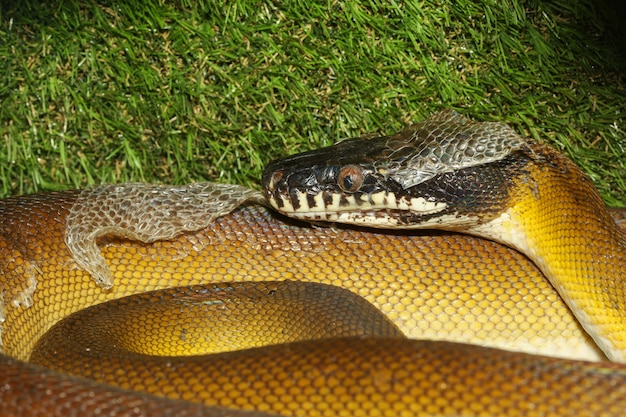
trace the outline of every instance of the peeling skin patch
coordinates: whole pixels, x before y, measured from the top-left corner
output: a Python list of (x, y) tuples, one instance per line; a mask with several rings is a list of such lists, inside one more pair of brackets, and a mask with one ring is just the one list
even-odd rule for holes
[(0, 353), (3, 353), (3, 337), (2, 339), (4, 329), (3, 325), (6, 319), (6, 311), (5, 307), (4, 294), (0, 293)]
[(6, 315), (4, 298), (4, 294), (0, 293), (0, 323), (4, 323), (6, 319)]
[(28, 308), (33, 305), (33, 295), (36, 290), (37, 286), (37, 281), (35, 275), (36, 267), (32, 267), (28, 279), (28, 287), (17, 296), (12, 302), (14, 307), (21, 307)]
[[(15, 308), (30, 308), (33, 304), (33, 295), (37, 288), (37, 274), (41, 275), (42, 271), (35, 265), (32, 264), (28, 266), (28, 276), (27, 280), (28, 286), (16, 297), (9, 302)], [(3, 324), (6, 319), (6, 309), (7, 304), (3, 293), (0, 293), (0, 353), (3, 353), (3, 345), (2, 338), (4, 329)]]
[[(17, 308), (21, 307), (28, 308), (33, 305), (33, 295), (35, 291), (37, 286), (37, 282), (33, 274), (28, 279), (29, 286), (17, 297), (12, 301), (13, 306)], [(4, 327), (3, 325), (6, 319), (6, 306), (3, 294), (0, 294), (0, 353), (4, 353), (3, 346), (3, 335)]]
[[(438, 174), (486, 164), (500, 160), (523, 146), (527, 141), (506, 124), (497, 122), (475, 122), (451, 109), (446, 109), (415, 125), (407, 130), (412, 134), (405, 143), (402, 139), (397, 145), (400, 155), (408, 148), (411, 154), (406, 163), (401, 164), (390, 170), (389, 175), (406, 189), (426, 181), (434, 177)], [(395, 153), (391, 152), (389, 159), (393, 159)]]
[(200, 183), (183, 186), (166, 186), (149, 184), (127, 183), (128, 184), (107, 185), (85, 190), (80, 194), (67, 217), (65, 242), (74, 260), (79, 267), (89, 272), (98, 284), (105, 289), (111, 288), (113, 284), (113, 276), (97, 245), (97, 238), (108, 235), (140, 241), (146, 243), (174, 238), (184, 232), (196, 231), (206, 227), (217, 218), (227, 214), (246, 202), (253, 202), (264, 204), (264, 196), (260, 193), (242, 186), (210, 183)]

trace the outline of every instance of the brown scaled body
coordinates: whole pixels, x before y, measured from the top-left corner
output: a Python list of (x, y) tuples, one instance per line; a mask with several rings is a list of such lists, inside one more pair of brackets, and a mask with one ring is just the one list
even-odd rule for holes
[[(144, 244), (111, 238), (101, 241), (102, 250), (116, 280), (111, 290), (103, 290), (73, 262), (63, 243), (65, 218), (78, 192), (65, 192), (0, 200), (0, 215), (3, 219), (0, 246), (0, 269), (6, 319), (2, 327), (5, 354), (26, 361), (37, 339), (59, 319), (86, 306), (147, 290), (212, 282), (286, 279), (323, 282), (348, 288), (372, 302), (411, 337), (465, 337), (469, 341), (493, 336), (503, 344), (524, 341), (549, 345), (554, 334), (567, 340), (583, 340), (580, 329), (550, 285), (524, 256), (494, 243), (460, 235), (437, 234), (415, 235), (369, 232), (347, 229), (329, 230), (288, 223), (257, 207), (242, 208), (203, 230), (163, 242)], [(527, 415), (545, 407), (546, 415), (574, 412), (578, 415), (621, 414), (626, 406), (622, 368), (613, 372), (587, 365), (565, 365), (560, 361), (463, 346), (409, 342), (356, 341), (350, 340), (277, 348), (299, 354), (293, 356), (282, 351), (245, 359), (250, 353), (224, 354), (236, 360), (223, 366), (223, 378), (216, 386), (215, 404), (265, 405), (274, 400), (254, 382), (245, 390), (235, 372), (259, 371), (259, 375), (289, 375), (290, 390), (268, 409), (275, 412), (289, 410), (298, 415), (330, 415), (335, 399), (348, 405), (341, 411), (350, 415), (375, 415), (371, 400), (377, 399), (389, 415), (403, 415), (402, 410), (417, 415), (430, 410), (518, 415)], [(133, 394), (113, 395), (104, 387), (59, 388), (76, 381), (49, 375), (4, 358), (0, 374), (0, 397), (5, 415), (49, 415), (55, 411), (84, 406), (84, 413), (97, 415), (120, 403), (130, 415), (136, 410), (155, 416), (140, 404), (154, 404)], [(336, 384), (336, 390), (303, 373), (300, 381), (291, 379), (307, 365), (317, 363), (325, 370), (331, 366), (321, 360), (348, 364), (348, 371), (325, 377)], [(180, 374), (179, 379), (200, 378), (209, 368), (203, 365), (190, 374)], [(140, 385), (151, 382), (126, 369), (123, 373)], [(324, 393), (321, 403), (307, 412), (304, 404)], [(221, 413), (190, 405), (192, 412)], [(383, 397), (370, 395), (372, 388)], [(318, 360), (321, 351), (327, 356)]]
[[(127, 295), (156, 289), (216, 282), (286, 280), (320, 282), (346, 288), (362, 296), (381, 310), (410, 338), (453, 338), (459, 342), (490, 341), (494, 347), (516, 347), (523, 341), (535, 352), (565, 340), (559, 348), (566, 349), (584, 339), (582, 331), (554, 290), (526, 257), (495, 243), (458, 234), (378, 233), (348, 229), (326, 229), (291, 223), (258, 207), (241, 208), (199, 232), (184, 234), (174, 239), (150, 244), (105, 238), (100, 246), (116, 280), (111, 290), (102, 290), (87, 273), (76, 267), (64, 243), (64, 221), (77, 193), (65, 192), (22, 197), (0, 200), (0, 215), (5, 219), (0, 247), (0, 269), (6, 314), (2, 337), (5, 354), (27, 360), (35, 343), (58, 319), (88, 306)], [(30, 293), (32, 298), (17, 308), (13, 305)]]

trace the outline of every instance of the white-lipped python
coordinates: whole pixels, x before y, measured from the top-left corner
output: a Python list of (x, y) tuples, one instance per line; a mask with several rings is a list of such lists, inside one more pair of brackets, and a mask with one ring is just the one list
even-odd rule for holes
[[(626, 240), (615, 219), (623, 221), (623, 213), (608, 211), (591, 182), (572, 162), (551, 148), (520, 136), (501, 123), (475, 123), (452, 111), (443, 111), (395, 136), (345, 140), (331, 147), (294, 156), (269, 164), (263, 177), (264, 195), (242, 187), (205, 184), (178, 187), (126, 184), (0, 200), (0, 285), (3, 309), (0, 396), (2, 415), (209, 415), (388, 416), (488, 416), (626, 415), (626, 316), (625, 304)], [(195, 356), (212, 338), (225, 339), (215, 322), (200, 330), (194, 312), (178, 326), (175, 315), (195, 302), (226, 314), (234, 304), (242, 313), (231, 321), (230, 333), (250, 332), (252, 340), (235, 343), (267, 346), (179, 360), (169, 355), (193, 345)], [(353, 293), (363, 297), (386, 315), (363, 320), (375, 326), (370, 336), (360, 333), (368, 324), (348, 324), (351, 336), (340, 332), (323, 340), (292, 342), (286, 330), (320, 322), (330, 303), (348, 303), (348, 317), (369, 308)], [(101, 310), (59, 322), (57, 336), (42, 335), (62, 319), (86, 307), (155, 289), (193, 286), (116, 302), (135, 316), (129, 325)], [(114, 350), (78, 343), (94, 334), (90, 319), (102, 323)], [(263, 300), (258, 308), (248, 302), (267, 298), (279, 301), (277, 322)], [(321, 283), (350, 290), (345, 293), (326, 286), (302, 289), (297, 282)], [(160, 299), (177, 298), (174, 309), (160, 310)], [(357, 227), (317, 227), (321, 222), (350, 223)], [(283, 214), (306, 222), (292, 221), (257, 205), (265, 204)], [(291, 293), (304, 294), (305, 308), (291, 299)], [(163, 336), (157, 341), (140, 338), (143, 331)], [(586, 362), (575, 359), (599, 360), (605, 354), (612, 362)], [(123, 348), (131, 351), (123, 361), (116, 356)], [(268, 329), (277, 330), (278, 338), (264, 336)], [(317, 309), (322, 311), (311, 320), (305, 313)], [(24, 362), (29, 360), (58, 370), (54, 371)], [(97, 381), (92, 383), (69, 375), (82, 375)], [(330, 317), (331, 328), (344, 328)]]

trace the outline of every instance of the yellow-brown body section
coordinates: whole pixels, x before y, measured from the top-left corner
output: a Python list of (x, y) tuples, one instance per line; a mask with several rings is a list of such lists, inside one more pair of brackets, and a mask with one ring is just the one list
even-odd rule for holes
[[(220, 282), (293, 280), (325, 283), (346, 288), (373, 303), (410, 338), (450, 340), (578, 358), (599, 358), (599, 353), (552, 286), (526, 256), (490, 241), (451, 233), (390, 233), (341, 228), (320, 228), (294, 223), (255, 206), (242, 208), (200, 231), (187, 233), (170, 240), (147, 244), (106, 237), (99, 242), (116, 284), (109, 290), (102, 290), (89, 275), (76, 266), (64, 243), (66, 218), (79, 192), (64, 192), (0, 200), (1, 233), (0, 240), (0, 284), (4, 303), (2, 338), (5, 355), (27, 361), (36, 342), (54, 323), (71, 313), (94, 304), (153, 289)], [(523, 415), (623, 415), (626, 409), (626, 370), (619, 364), (596, 365), (459, 345), (425, 343), (412, 340), (340, 339), (316, 343), (288, 345), (223, 354), (210, 363), (192, 361), (183, 368), (155, 370), (142, 363), (122, 370), (93, 367), (105, 382), (117, 374), (122, 378), (121, 386), (219, 406), (303, 416), (332, 415)], [(565, 199), (552, 184), (561, 182), (539, 168), (531, 168), (529, 194), (513, 192), (504, 228), (514, 235), (524, 228), (528, 247), (535, 248), (539, 266), (554, 276), (573, 276), (572, 283), (560, 284), (573, 295), (580, 290), (595, 297), (586, 308), (623, 310), (620, 280), (624, 270), (623, 237), (602, 205), (580, 212), (574, 204), (589, 204), (590, 195), (597, 197), (594, 189), (572, 183), (583, 191)], [(168, 403), (155, 408), (150, 399), (83, 382), (54, 377), (2, 356), (0, 399), (7, 415), (37, 415), (41, 403), (47, 404), (49, 414), (77, 406), (96, 416), (115, 403), (128, 401), (125, 415), (131, 415), (134, 406), (148, 416), (180, 406), (185, 414), (224, 415), (222, 411)], [(161, 378), (168, 373), (183, 384), (180, 389)], [(611, 327), (619, 320), (619, 314), (606, 313)], [(71, 395), (76, 392), (90, 397), (82, 402)], [(597, 268), (589, 266), (599, 257), (603, 260)], [(572, 246), (581, 250), (570, 255)]]
[[(4, 215), (4, 240), (0, 242), (3, 283), (6, 320), (2, 336), (5, 353), (22, 360), (28, 359), (34, 343), (58, 320), (87, 306), (135, 293), (164, 288), (214, 282), (285, 280), (320, 282), (347, 288), (362, 296), (379, 308), (410, 338), (443, 339), (489, 344), (496, 347), (558, 353), (573, 347), (583, 357), (589, 353), (584, 334), (557, 293), (528, 259), (519, 253), (492, 242), (456, 234), (413, 235), (321, 228), (290, 224), (257, 207), (245, 208), (218, 220), (211, 226), (198, 232), (151, 244), (107, 239), (100, 246), (116, 280), (112, 290), (102, 290), (90, 276), (75, 266), (64, 245), (64, 218), (76, 194), (61, 193), (2, 200)], [(13, 307), (14, 300), (21, 300), (35, 283), (31, 307)]]
[(531, 141), (529, 145), (534, 161), (523, 166), (522, 172), (511, 179), (508, 188), (510, 195), (509, 206), (497, 219), (481, 229), (500, 230), (493, 237), (519, 249), (528, 255), (542, 271), (569, 306), (581, 324), (611, 360), (626, 362), (626, 289), (624, 285), (626, 276), (626, 238), (614, 221), (589, 178), (568, 159), (551, 148)]

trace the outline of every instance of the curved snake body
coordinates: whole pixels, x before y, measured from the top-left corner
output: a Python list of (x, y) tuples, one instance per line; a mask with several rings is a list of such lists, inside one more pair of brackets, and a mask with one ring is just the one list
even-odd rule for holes
[[(130, 185), (11, 198), (0, 201), (2, 224), (0, 236), (0, 284), (3, 296), (2, 355), (0, 397), (5, 415), (105, 414), (114, 409), (122, 415), (237, 415), (220, 407), (226, 406), (289, 415), (375, 414), (404, 415), (601, 415), (623, 415), (626, 408), (626, 370), (619, 364), (592, 364), (448, 343), (352, 338), (312, 343), (303, 342), (230, 354), (222, 369), (211, 375), (208, 364), (179, 377), (195, 385), (208, 381), (217, 387), (195, 393), (173, 393), (172, 398), (195, 399), (218, 409), (152, 398), (83, 381), (25, 364), (39, 338), (60, 319), (91, 305), (148, 290), (213, 282), (292, 280), (318, 282), (344, 287), (372, 302), (410, 338), (455, 340), (561, 356), (598, 359), (598, 351), (572, 314), (581, 315), (576, 301), (569, 308), (526, 256), (492, 242), (454, 233), (375, 232), (350, 228), (320, 229), (278, 218), (260, 207), (245, 207), (212, 221), (193, 223), (213, 209), (194, 211), (206, 199), (221, 201), (218, 213), (230, 210), (229, 188), (151, 187)], [(425, 217), (430, 227), (443, 215), (463, 220), (455, 224), (503, 241), (524, 229), (527, 243), (513, 243), (534, 258), (558, 289), (581, 299), (577, 291), (609, 285), (582, 310), (586, 330), (600, 324), (599, 343), (610, 356), (620, 360), (619, 315), (624, 298), (620, 294), (624, 263), (624, 239), (589, 183), (573, 164), (547, 148), (514, 137), (482, 155), (487, 170), (460, 157), (452, 158), (461, 165), (447, 171), (450, 161), (439, 156), (431, 158), (419, 183), (395, 181), (395, 192), (416, 187), (430, 194), (410, 197), (405, 202), (395, 193), (396, 207), (384, 215), (398, 214), (405, 205), (422, 208), (398, 221), (404, 223)], [(487, 172), (496, 173), (501, 182), (493, 197), (512, 209), (506, 218), (516, 220), (497, 230), (485, 227), (503, 219), (502, 212), (489, 207), (460, 203), (449, 187), (425, 188), (427, 182), (463, 180), (465, 192)], [(323, 175), (304, 176), (319, 190), (311, 178), (329, 180), (351, 191), (345, 201), (379, 201), (379, 197), (355, 198), (355, 191), (375, 184), (356, 163), (341, 161), (338, 168), (322, 168)], [(312, 204), (342, 202), (307, 189), (304, 197), (278, 184), (290, 178), (284, 164), (269, 166), (266, 182), (270, 203), (290, 214), (275, 198), (277, 189), (297, 197), (292, 202)], [(557, 256), (576, 248), (574, 262), (591, 280), (560, 286)], [(149, 218), (168, 209), (167, 225), (176, 231), (156, 242), (136, 218)], [(127, 383), (149, 388), (158, 383), (126, 368)], [(556, 217), (565, 237), (545, 241), (539, 230), (555, 230), (548, 219)], [(260, 201), (257, 194), (233, 187), (235, 207), (244, 201)], [(577, 186), (571, 195), (556, 194), (564, 183)], [(535, 229), (522, 220), (528, 214), (539, 220)], [(600, 241), (594, 252), (579, 249), (592, 241)], [(390, 167), (377, 166), (375, 172), (390, 178)], [(358, 218), (345, 209), (343, 219), (323, 218), (332, 221)], [(456, 125), (476, 127), (453, 115)], [(428, 120), (441, 127), (443, 114)], [(541, 201), (552, 196), (541, 208), (527, 202)], [(593, 228), (583, 237), (581, 223)], [(379, 227), (380, 213), (370, 216)], [(405, 152), (398, 139), (395, 151)], [(429, 130), (450, 135), (449, 129)], [(435, 155), (429, 147), (422, 156)], [(100, 250), (93, 252), (97, 238)]]
[(468, 233), (489, 238), (520, 250), (536, 263), (568, 304), (580, 323), (612, 360), (626, 362), (626, 298), (623, 273), (626, 269), (626, 238), (612, 219), (588, 177), (569, 160), (551, 148), (531, 140), (524, 140), (501, 123), (475, 123), (452, 111), (444, 111), (398, 135), (370, 140), (352, 139), (329, 148), (298, 155), (271, 164), (267, 167), (264, 182), (268, 200), (278, 211), (297, 218), (313, 221), (320, 220), (387, 228), (434, 228)]

